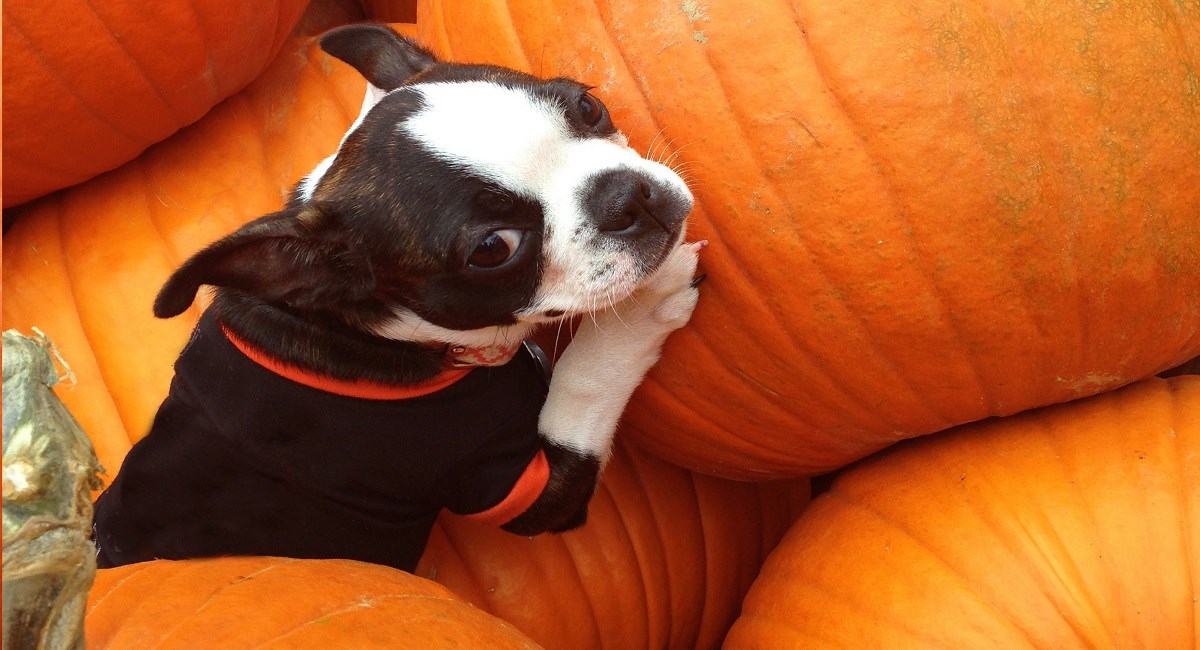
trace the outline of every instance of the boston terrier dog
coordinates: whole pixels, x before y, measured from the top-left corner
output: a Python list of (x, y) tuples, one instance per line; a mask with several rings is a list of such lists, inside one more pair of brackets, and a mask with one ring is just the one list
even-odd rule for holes
[[(694, 277), (701, 243), (682, 242), (693, 196), (673, 170), (634, 153), (588, 86), (564, 77), (546, 80), (501, 67), (440, 62), (426, 49), (380, 25), (359, 23), (324, 34), (320, 47), (358, 70), (370, 82), (362, 111), (335, 152), (302, 181), (284, 210), (257, 219), (192, 256), (167, 281), (153, 305), (157, 317), (174, 317), (189, 308), (202, 284), (216, 287), (215, 297), (175, 365), (176, 376), (147, 436), (133, 446), (114, 481), (96, 502), (94, 535), (102, 568), (160, 558), (248, 555), (356, 559), (413, 571), (440, 509), (476, 517), (523, 536), (581, 526), (626, 402), (658, 356), (667, 335), (688, 321), (698, 298)], [(536, 326), (581, 316), (579, 328), (549, 378), (533, 352), (521, 343)]]

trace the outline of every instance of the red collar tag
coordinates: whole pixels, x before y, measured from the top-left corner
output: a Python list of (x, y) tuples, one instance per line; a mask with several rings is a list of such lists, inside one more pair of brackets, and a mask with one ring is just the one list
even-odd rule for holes
[(447, 345), (444, 365), (449, 368), (487, 367), (504, 365), (512, 359), (523, 344), (518, 342), (510, 344), (496, 344), (485, 346), (474, 347), (458, 345)]

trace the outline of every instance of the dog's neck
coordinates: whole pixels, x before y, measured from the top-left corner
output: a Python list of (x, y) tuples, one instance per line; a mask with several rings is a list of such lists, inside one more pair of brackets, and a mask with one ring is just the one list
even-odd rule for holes
[(390, 384), (410, 384), (426, 381), (448, 368), (495, 365), (507, 362), (517, 350), (526, 330), (508, 332), (511, 328), (502, 328), (506, 333), (519, 335), (515, 340), (493, 333), (491, 339), (482, 340), (483, 332), (463, 333), (463, 337), (454, 337), (451, 330), (426, 331), (419, 327), (399, 326), (375, 335), (358, 330), (334, 319), (308, 316), (303, 318), (286, 310), (243, 293), (220, 288), (214, 300), (213, 308), (222, 324), (247, 343), (276, 357), (279, 361), (337, 379), (371, 381)]

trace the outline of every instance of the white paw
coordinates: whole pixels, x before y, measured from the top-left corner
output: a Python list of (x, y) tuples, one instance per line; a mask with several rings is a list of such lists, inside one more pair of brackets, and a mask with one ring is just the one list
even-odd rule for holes
[(672, 251), (655, 272), (635, 294), (634, 300), (641, 304), (647, 315), (670, 330), (677, 329), (687, 323), (698, 301), (699, 292), (694, 283), (700, 250), (707, 245), (707, 240), (680, 245)]
[(680, 328), (688, 322), (698, 301), (699, 295), (698, 289), (690, 286), (686, 286), (662, 300), (654, 311), (654, 317), (660, 322), (672, 330)]
[(685, 287), (689, 288), (696, 274), (700, 250), (707, 246), (707, 240), (682, 244), (671, 251), (659, 267), (643, 284), (641, 290), (653, 295), (665, 297), (673, 294)]

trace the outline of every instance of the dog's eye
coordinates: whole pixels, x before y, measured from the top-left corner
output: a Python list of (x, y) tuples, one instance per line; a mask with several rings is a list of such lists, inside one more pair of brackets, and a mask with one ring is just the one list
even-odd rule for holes
[(594, 128), (601, 124), (605, 116), (605, 107), (600, 101), (588, 93), (584, 93), (578, 100), (578, 108), (581, 122), (590, 128)]
[(477, 268), (494, 268), (501, 265), (513, 257), (517, 250), (524, 236), (523, 231), (512, 229), (504, 229), (491, 232), (478, 244), (467, 259), (468, 265)]

